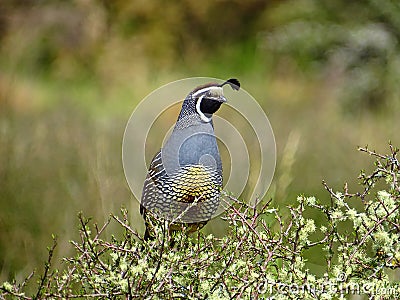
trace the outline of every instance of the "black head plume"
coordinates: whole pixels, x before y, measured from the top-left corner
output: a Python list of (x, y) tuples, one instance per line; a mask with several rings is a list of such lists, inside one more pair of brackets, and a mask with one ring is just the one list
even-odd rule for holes
[(229, 84), (230, 85), (232, 89), (237, 90), (241, 89), (240, 88), (240, 83), (237, 78), (233, 78), (229, 79), (223, 83), (218, 86), (222, 87), (227, 84)]

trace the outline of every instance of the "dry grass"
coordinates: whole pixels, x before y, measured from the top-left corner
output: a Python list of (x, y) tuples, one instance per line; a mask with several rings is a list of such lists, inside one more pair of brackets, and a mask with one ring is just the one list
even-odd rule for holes
[[(2, 37), (0, 52), (0, 188), (0, 281), (14, 277), (20, 279), (45, 260), (44, 246), (51, 244), (51, 234), (59, 235), (59, 246), (55, 257), (60, 257), (71, 250), (68, 241), (74, 238), (78, 212), (83, 211), (100, 222), (119, 210), (122, 204), (130, 210), (134, 227), (141, 229), (143, 225), (137, 211), (138, 204), (132, 197), (125, 181), (121, 160), (121, 146), (124, 127), (135, 105), (152, 90), (170, 81), (193, 76), (206, 76), (224, 78), (235, 76), (239, 78), (244, 89), (251, 93), (264, 109), (269, 118), (275, 133), (278, 153), (276, 175), (269, 194), (274, 198), (274, 205), (283, 206), (293, 201), (300, 192), (324, 199), (328, 197), (321, 184), (324, 178), (333, 188), (339, 188), (347, 178), (355, 178), (359, 169), (367, 167), (363, 157), (357, 153), (356, 148), (367, 144), (378, 151), (385, 151), (388, 139), (396, 145), (400, 145), (400, 111), (398, 101), (389, 101), (383, 110), (375, 111), (360, 110), (348, 115), (341, 99), (340, 88), (348, 78), (326, 62), (318, 71), (303, 70), (290, 55), (273, 56), (269, 50), (259, 46), (259, 33), (269, 27), (263, 16), (249, 38), (240, 43), (230, 40), (216, 48), (207, 45), (200, 49), (201, 39), (185, 48), (163, 54), (172, 41), (157, 39), (168, 29), (148, 21), (142, 32), (126, 32), (118, 26), (129, 26), (129, 13), (146, 15), (153, 8), (147, 7), (139, 13), (132, 7), (116, 18), (123, 24), (115, 24), (106, 30), (107, 18), (95, 3), (84, 1), (71, 10), (65, 9), (62, 18), (57, 19), (58, 28), (49, 27), (46, 22), (53, 22), (54, 7), (41, 11), (38, 7), (13, 11), (8, 35)], [(68, 30), (74, 31), (76, 20), (70, 20), (68, 16), (74, 15), (74, 8), (89, 22), (83, 24), (82, 36), (72, 40)], [(206, 231), (221, 235), (226, 225), (220, 221), (213, 221), (206, 227)], [(173, 17), (180, 7), (169, 8), (169, 14)], [(192, 37), (187, 30), (182, 37), (186, 42)], [(244, 10), (258, 9), (255, 1)], [(34, 33), (30, 31), (38, 18), (42, 20), (35, 28)], [(206, 21), (206, 8), (199, 18)], [(356, 190), (356, 181), (348, 183)], [(392, 99), (397, 99), (394, 88)]]

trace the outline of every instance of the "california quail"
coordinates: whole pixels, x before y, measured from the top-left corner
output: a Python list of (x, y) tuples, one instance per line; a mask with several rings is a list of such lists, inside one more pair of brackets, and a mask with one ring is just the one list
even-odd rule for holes
[(140, 208), (140, 212), (145, 220), (146, 228), (144, 238), (148, 239), (152, 237), (147, 212), (149, 211), (161, 218), (169, 220), (172, 224), (187, 225), (190, 231), (194, 231), (204, 226), (212, 217), (219, 206), (223, 179), (222, 174), (222, 164), (213, 127), (212, 116), (220, 107), (222, 103), (227, 101), (223, 94), (223, 85), (228, 84), (237, 91), (241, 85), (237, 79), (230, 79), (221, 84), (211, 83), (196, 88), (188, 94), (184, 101), (178, 118), (171, 135), (161, 150), (156, 154), (151, 162), (144, 184)]

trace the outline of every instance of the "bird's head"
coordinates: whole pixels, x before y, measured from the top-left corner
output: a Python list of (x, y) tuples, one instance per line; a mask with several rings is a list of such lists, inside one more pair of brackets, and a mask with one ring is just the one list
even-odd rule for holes
[(213, 113), (217, 111), (223, 103), (227, 101), (223, 93), (223, 86), (228, 84), (235, 90), (239, 90), (240, 84), (238, 80), (234, 78), (232, 78), (221, 84), (215, 83), (211, 83), (204, 85), (198, 87), (192, 91), (189, 95), (191, 101), (195, 107), (196, 112), (204, 122), (210, 122)]

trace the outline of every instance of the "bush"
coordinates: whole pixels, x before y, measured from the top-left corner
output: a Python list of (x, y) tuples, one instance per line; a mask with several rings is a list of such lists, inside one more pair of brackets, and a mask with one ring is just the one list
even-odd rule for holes
[[(230, 224), (226, 236), (219, 238), (201, 233), (187, 235), (184, 231), (171, 233), (167, 229), (168, 223), (155, 219), (156, 237), (153, 242), (145, 242), (139, 234), (130, 227), (128, 212), (123, 209), (121, 216), (112, 215), (101, 228), (79, 215), (81, 241), (72, 243), (75, 249), (75, 255), (64, 259), (66, 266), (61, 272), (51, 266), (53, 253), (57, 242), (49, 250), (49, 257), (35, 292), (29, 296), (24, 291), (32, 276), (22, 283), (3, 283), (0, 287), (1, 297), (27, 299), (56, 298), (83, 298), (172, 299), (254, 299), (269, 297), (273, 299), (332, 299), (357, 294), (367, 295), (372, 299), (391, 299), (400, 293), (400, 286), (392, 271), (400, 269), (400, 183), (400, 165), (397, 155), (399, 150), (390, 145), (390, 153), (382, 155), (363, 147), (359, 150), (376, 158), (375, 170), (368, 174), (362, 171), (360, 178), (361, 192), (351, 193), (346, 184), (342, 192), (334, 192), (325, 182), (324, 185), (331, 198), (325, 204), (313, 197), (299, 196), (295, 205), (288, 207), (288, 213), (283, 209), (272, 208), (269, 202), (255, 208), (230, 196), (233, 201), (222, 218)], [(308, 269), (306, 253), (313, 250), (321, 255), (326, 262), (322, 274), (314, 274)], [(119, 238), (103, 239), (104, 231), (112, 223), (117, 224), (125, 233)], [(307, 216), (309, 209), (323, 215), (320, 225)]]

